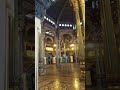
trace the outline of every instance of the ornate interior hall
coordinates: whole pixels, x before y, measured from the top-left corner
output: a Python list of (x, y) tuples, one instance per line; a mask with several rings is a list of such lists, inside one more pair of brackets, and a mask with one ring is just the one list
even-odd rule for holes
[[(36, 7), (35, 10), (35, 68), (36, 72), (35, 75), (36, 87), (34, 88), (38, 88), (40, 90), (80, 90), (81, 88), (84, 90), (85, 88), (85, 59), (84, 61), (85, 56), (85, 52), (84, 46), (85, 46), (84, 42), (85, 21), (85, 4), (84, 0), (79, 1), (79, 2), (75, 0), (68, 1), (70, 0), (59, 0), (53, 1), (51, 0), (50, 2), (40, 1), (40, 2), (36, 0), (35, 3)], [(80, 2), (81, 6), (80, 8), (79, 4)], [(40, 13), (40, 10), (44, 10), (42, 11)], [(46, 6), (44, 9), (44, 5)], [(81, 12), (79, 11), (82, 10)]]
[(120, 28), (120, 0), (4, 0), (0, 2), (0, 43), (1, 41), (0, 48), (0, 90), (120, 90)]

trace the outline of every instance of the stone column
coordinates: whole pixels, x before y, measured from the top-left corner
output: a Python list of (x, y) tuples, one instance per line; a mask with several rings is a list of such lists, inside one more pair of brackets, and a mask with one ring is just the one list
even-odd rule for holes
[(80, 58), (84, 56), (84, 48), (83, 39), (81, 26), (80, 21), (79, 8), (78, 1), (76, 0), (71, 0), (74, 10), (76, 19), (76, 23), (77, 33), (78, 47), (78, 58), (80, 61)]
[(43, 23), (41, 22), (40, 21), (41, 29), (39, 29), (39, 48), (40, 46), (39, 51), (40, 56), (39, 65), (39, 69), (40, 75), (44, 75), (45, 73), (45, 68), (44, 59), (45, 61), (44, 56), (45, 56), (44, 51), (44, 47), (45, 49), (44, 44), (44, 34), (43, 29), (44, 31), (43, 27)]
[(45, 53), (44, 55), (44, 42), (42, 30), (42, 23), (40, 19), (36, 17), (35, 18), (35, 83), (36, 87), (35, 85), (35, 90), (39, 90), (38, 89), (39, 84), (38, 86), (39, 79), (39, 75), (44, 75), (45, 74), (45, 70), (44, 57)]
[(45, 34), (46, 32), (44, 28), (44, 23), (42, 23), (42, 36), (43, 48), (43, 52), (44, 64), (46, 64), (45, 54), (46, 50), (45, 38)]
[(39, 72), (39, 35), (38, 28), (39, 30), (38, 26), (40, 26), (40, 21), (36, 16), (35, 18), (35, 90), (38, 90), (38, 84), (39, 78), (38, 80)]
[(60, 63), (61, 61), (61, 39), (59, 37), (59, 51)]
[(44, 46), (43, 33), (42, 29), (43, 29), (42, 23), (44, 19), (43, 19), (45, 14), (45, 10), (46, 11), (44, 7), (36, 0), (35, 1), (35, 90), (38, 90), (39, 88), (39, 84), (38, 86), (39, 82), (39, 75), (44, 75), (45, 73), (44, 57)]
[(56, 34), (56, 64), (59, 65), (60, 61), (59, 52), (58, 48), (59, 50), (59, 32), (57, 26), (56, 29), (57, 27)]
[(84, 37), (84, 41), (85, 39), (85, 0), (79, 0), (81, 12), (82, 13), (83, 25)]
[(64, 53), (66, 57), (66, 45), (64, 41)]
[(115, 31), (113, 26), (113, 22), (111, 12), (110, 0), (100, 0), (100, 4), (101, 16), (101, 22), (103, 35), (104, 45), (104, 62), (105, 76), (107, 81), (111, 80), (112, 81), (117, 81), (118, 77), (120, 76), (120, 74), (118, 74), (119, 71), (118, 66), (119, 68), (119, 64), (118, 61), (119, 63), (117, 49), (116, 44)]

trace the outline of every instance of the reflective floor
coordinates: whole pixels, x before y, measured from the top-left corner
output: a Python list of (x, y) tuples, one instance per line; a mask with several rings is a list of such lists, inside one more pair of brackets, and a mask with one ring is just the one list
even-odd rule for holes
[(52, 65), (47, 65), (46, 68), (46, 75), (42, 76), (39, 76), (39, 90), (85, 90), (84, 86), (85, 84), (84, 80), (80, 80), (80, 65), (78, 64), (64, 64), (57, 66), (54, 64)]

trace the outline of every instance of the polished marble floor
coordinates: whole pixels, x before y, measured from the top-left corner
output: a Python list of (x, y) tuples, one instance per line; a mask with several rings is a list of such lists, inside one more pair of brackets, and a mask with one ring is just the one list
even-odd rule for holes
[(46, 74), (42, 76), (39, 76), (39, 90), (85, 90), (84, 86), (85, 84), (84, 80), (80, 80), (80, 66), (79, 64), (75, 64), (71, 63), (73, 64), (62, 64), (58, 66), (56, 66), (56, 64), (51, 65), (47, 65), (46, 68)]

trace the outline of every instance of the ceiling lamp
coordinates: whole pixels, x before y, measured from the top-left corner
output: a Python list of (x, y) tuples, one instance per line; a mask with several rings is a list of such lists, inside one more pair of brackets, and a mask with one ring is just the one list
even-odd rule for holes
[(61, 26), (61, 24), (58, 25)]
[(51, 21), (52, 24), (55, 24), (55, 22)]
[(49, 47), (46, 47), (46, 50), (49, 51), (53, 51), (53, 48)]
[(47, 21), (50, 19), (46, 18)]
[(65, 28), (67, 25), (68, 24), (65, 24)]
[(61, 25), (64, 26), (64, 24)]
[(52, 23), (55, 25), (55, 22)]
[(70, 24), (70, 27), (72, 27), (72, 24)]
[(55, 2), (55, 0), (51, 0), (54, 2)]
[(49, 34), (48, 30), (46, 33), (47, 34)]
[(79, 23), (82, 25), (82, 22)]
[(50, 22), (53, 24), (53, 23), (52, 19)]
[(56, 47), (58, 45), (54, 44), (53, 46)]
[(67, 27), (69, 27), (69, 24), (67, 24)]
[(76, 45), (72, 44), (71, 43), (70, 47), (74, 47)]
[(54, 24), (53, 20), (52, 23), (53, 24)]
[(52, 20), (48, 19), (49, 22), (52, 22), (50, 21)]
[(46, 19), (46, 16), (44, 16), (44, 19)]

